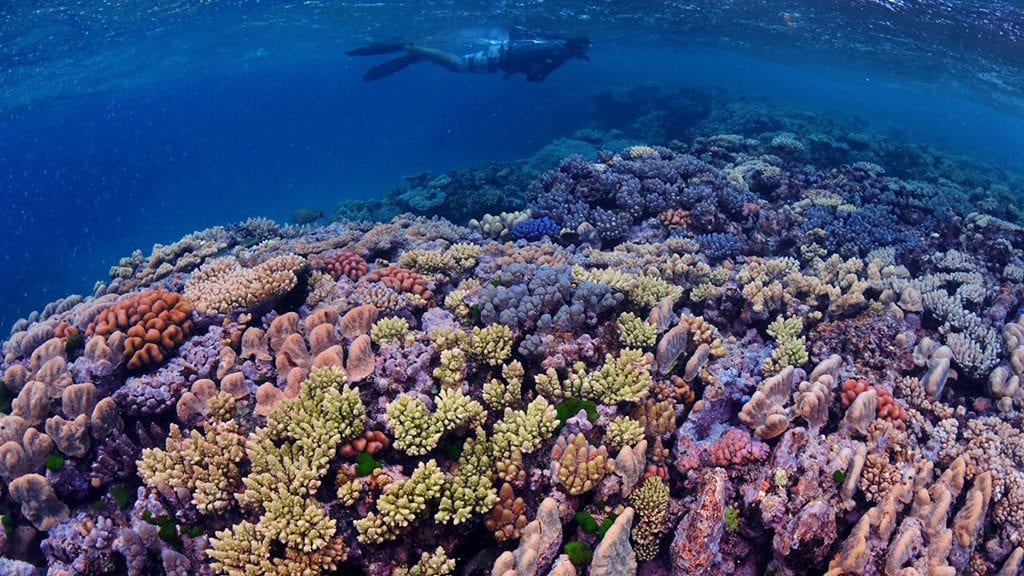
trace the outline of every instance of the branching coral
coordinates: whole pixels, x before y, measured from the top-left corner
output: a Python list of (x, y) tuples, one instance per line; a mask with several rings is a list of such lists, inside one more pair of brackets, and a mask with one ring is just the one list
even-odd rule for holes
[(556, 442), (551, 454), (552, 462), (551, 473), (570, 495), (577, 495), (590, 491), (604, 476), (612, 468), (605, 446), (595, 447), (589, 444), (583, 434), (578, 434), (568, 439), (561, 435)]
[(369, 513), (366, 517), (354, 522), (360, 542), (369, 543), (378, 543), (398, 538), (411, 524), (421, 518), (430, 503), (440, 497), (445, 480), (444, 475), (438, 467), (436, 461), (430, 460), (419, 464), (408, 479), (397, 481), (386, 486), (377, 502), (377, 511)]
[(663, 533), (666, 515), (670, 499), (668, 486), (659, 477), (649, 477), (630, 494), (629, 500), (639, 517), (639, 521), (633, 523), (632, 537), (638, 560), (642, 562), (653, 559), (657, 555), (661, 537)]
[(230, 312), (265, 307), (294, 288), (298, 281), (297, 273), (307, 263), (302, 257), (291, 254), (274, 257), (253, 267), (244, 267), (232, 258), (223, 258), (209, 261), (193, 273), (185, 287), (185, 295), (199, 314), (225, 314)]

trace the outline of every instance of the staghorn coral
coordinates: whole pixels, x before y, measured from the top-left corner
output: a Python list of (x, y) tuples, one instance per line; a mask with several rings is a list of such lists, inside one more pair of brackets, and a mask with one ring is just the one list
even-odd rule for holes
[(650, 324), (642, 320), (634, 314), (627, 312), (619, 316), (616, 325), (619, 335), (619, 341), (621, 345), (625, 347), (641, 349), (644, 348), (651, 348), (655, 345), (657, 337), (656, 328)]
[(445, 475), (438, 469), (436, 462), (431, 460), (418, 465), (409, 478), (389, 484), (385, 487), (377, 503), (377, 512), (372, 512), (362, 519), (354, 523), (359, 535), (359, 541), (367, 543), (377, 543), (397, 538), (412, 522), (421, 517), (431, 502), (440, 497)]
[(809, 359), (806, 347), (806, 338), (800, 335), (803, 331), (803, 322), (799, 317), (785, 318), (780, 316), (768, 326), (767, 331), (776, 341), (777, 345), (772, 351), (770, 358), (766, 359), (762, 367), (762, 372), (766, 377), (779, 373), (785, 366), (793, 366), (798, 367), (807, 363)]
[(494, 324), (482, 329), (475, 327), (469, 335), (467, 343), (468, 356), (491, 366), (498, 366), (505, 362), (510, 356), (514, 342), (511, 329), (507, 326), (500, 324)]
[(404, 339), (409, 330), (409, 326), (408, 321), (400, 317), (391, 317), (387, 318), (383, 318), (374, 323), (370, 332), (371, 340), (378, 345), (398, 342)]
[(423, 552), (419, 560), (414, 566), (407, 568), (398, 568), (394, 570), (390, 576), (446, 576), (452, 574), (455, 569), (456, 563), (454, 559), (449, 559), (442, 547), (439, 547), (432, 552)]
[(186, 489), (198, 511), (211, 514), (225, 511), (234, 505), (234, 494), (242, 488), (242, 475), (241, 464), (246, 456), (245, 447), (246, 435), (233, 419), (223, 420), (212, 419), (205, 423), (202, 431), (195, 430), (186, 439), (176, 424), (171, 425), (164, 449), (145, 449), (138, 466), (139, 475), (146, 484), (153, 487), (165, 485), (173, 489)]

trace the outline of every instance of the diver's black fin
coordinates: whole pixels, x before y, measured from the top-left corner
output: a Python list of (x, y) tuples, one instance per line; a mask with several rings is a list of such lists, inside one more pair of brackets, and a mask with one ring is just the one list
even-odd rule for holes
[(393, 53), (402, 50), (404, 46), (408, 46), (408, 42), (404, 43), (377, 43), (347, 51), (346, 54), (350, 56), (369, 56)]
[(366, 82), (374, 81), (398, 72), (411, 64), (420, 60), (420, 56), (413, 54), (409, 54), (404, 56), (387, 61), (370, 69), (364, 74), (363, 79)]

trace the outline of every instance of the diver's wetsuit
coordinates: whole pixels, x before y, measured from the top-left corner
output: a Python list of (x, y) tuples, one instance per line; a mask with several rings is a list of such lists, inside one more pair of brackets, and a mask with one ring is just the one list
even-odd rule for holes
[(348, 54), (356, 56), (372, 55), (404, 50), (406, 55), (383, 63), (370, 69), (364, 76), (365, 81), (376, 80), (392, 74), (415, 62), (426, 61), (432, 62), (454, 72), (465, 73), (491, 73), (504, 72), (505, 78), (522, 72), (530, 82), (539, 82), (566, 61), (573, 58), (589, 59), (586, 54), (591, 42), (586, 38), (526, 38), (513, 34), (507, 42), (493, 44), (484, 50), (460, 56), (440, 50), (411, 44), (374, 45), (349, 51)]
[(482, 51), (458, 57), (458, 72), (479, 73), (488, 73), (503, 72), (506, 77), (519, 73), (525, 74), (527, 80), (533, 82), (543, 81), (548, 74), (573, 57), (564, 41), (538, 40), (509, 40), (511, 41), (493, 45)]

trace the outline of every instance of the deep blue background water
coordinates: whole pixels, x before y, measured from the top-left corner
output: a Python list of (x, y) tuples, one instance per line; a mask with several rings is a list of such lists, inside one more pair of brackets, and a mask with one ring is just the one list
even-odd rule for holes
[[(425, 170), (439, 172), (470, 163), (523, 157), (591, 122), (591, 96), (602, 89), (648, 82), (725, 90), (737, 97), (758, 97), (839, 117), (858, 117), (867, 129), (900, 133), (901, 137), (1006, 166), (1024, 166), (1024, 117), (1012, 79), (1019, 55), (1009, 51), (1013, 25), (997, 44), (961, 25), (957, 35), (929, 24), (913, 34), (898, 29), (914, 16), (868, 2), (854, 8), (838, 3), (824, 9), (873, 22), (856, 35), (840, 22), (831, 33), (815, 23), (823, 6), (755, 6), (741, 13), (672, 9), (677, 22), (705, 32), (658, 37), (667, 21), (654, 9), (618, 14), (613, 3), (598, 3), (586, 11), (577, 4), (492, 3), (421, 3), (383, 15), (384, 5), (340, 3), (222, 3), (197, 9), (167, 1), (159, 11), (117, 4), (44, 2), (31, 10), (0, 5), (0, 190), (6, 234), (0, 235), (0, 327), (69, 292), (88, 293), (118, 258), (198, 229), (264, 215), (284, 222), (297, 207), (331, 210), (339, 200), (380, 195), (401, 182), (401, 177)], [(496, 76), (458, 76), (424, 64), (381, 82), (366, 85), (359, 78), (377, 60), (349, 59), (343, 52), (372, 38), (417, 37), (456, 51), (478, 50), (481, 38), (536, 15), (546, 28), (592, 33), (592, 62), (572, 61), (540, 85)], [(926, 44), (929, 32), (937, 42), (947, 37), (947, 53), (935, 48), (926, 62), (915, 47)], [(894, 44), (886, 47), (879, 31), (888, 28)], [(480, 14), (506, 9), (499, 22)], [(814, 50), (808, 43), (816, 37), (823, 43)]]

